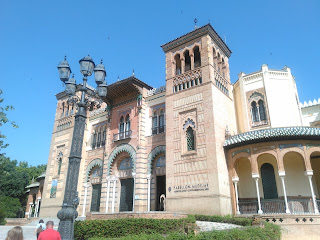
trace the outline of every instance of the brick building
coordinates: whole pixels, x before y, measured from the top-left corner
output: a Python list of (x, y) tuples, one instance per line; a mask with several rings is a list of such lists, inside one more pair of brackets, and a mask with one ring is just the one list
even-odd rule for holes
[[(318, 159), (320, 155), (320, 130), (316, 128), (302, 127), (302, 118), (296, 84), (289, 68), (278, 70), (270, 70), (265, 64), (257, 73), (247, 74), (241, 73), (235, 84), (231, 84), (229, 66), (230, 49), (212, 27), (208, 24), (163, 45), (162, 48), (166, 57), (166, 79), (165, 86), (157, 88), (152, 87), (133, 76), (108, 85), (108, 94), (100, 109), (89, 109), (85, 132), (78, 184), (80, 203), (78, 207), (79, 215), (84, 216), (88, 213), (103, 213), (161, 211), (213, 214), (253, 214), (271, 212), (297, 213), (318, 212), (317, 206), (320, 190), (320, 166)], [(57, 94), (57, 107), (46, 174), (41, 201), (40, 217), (54, 217), (62, 206), (76, 106), (70, 103), (65, 91)]]

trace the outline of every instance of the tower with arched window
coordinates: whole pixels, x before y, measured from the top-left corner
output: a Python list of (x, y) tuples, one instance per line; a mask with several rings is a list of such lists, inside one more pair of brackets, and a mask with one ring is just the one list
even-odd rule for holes
[(224, 152), (220, 147), (224, 140), (226, 127), (232, 131), (236, 131), (234, 121), (232, 87), (230, 80), (229, 67), (229, 58), (232, 52), (212, 27), (208, 24), (176, 39), (162, 46), (166, 56), (166, 131), (170, 134), (166, 134), (166, 162), (167, 210), (172, 211), (181, 211), (222, 214), (230, 214), (228, 208), (223, 208), (219, 206), (229, 204), (230, 192), (228, 188), (227, 166), (224, 160)]

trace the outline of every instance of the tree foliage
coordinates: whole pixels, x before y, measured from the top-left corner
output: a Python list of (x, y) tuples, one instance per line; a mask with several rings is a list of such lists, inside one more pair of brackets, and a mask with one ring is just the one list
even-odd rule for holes
[[(14, 107), (10, 105), (2, 106), (2, 104), (4, 100), (2, 97), (3, 92), (0, 88), (0, 128), (3, 124), (10, 123), (14, 128), (18, 128), (18, 126), (14, 121), (10, 121), (7, 116), (7, 112), (11, 110), (14, 110)], [(4, 144), (4, 140), (2, 139), (6, 139), (6, 136), (2, 134), (1, 130), (0, 132), (0, 150), (7, 147), (9, 145), (5, 143)]]
[(19, 207), (13, 207), (18, 205), (9, 205), (11, 211), (5, 211), (5, 217), (19, 216), (19, 211), (21, 211), (21, 207), (26, 205), (27, 196), (25, 187), (30, 184), (32, 179), (37, 177), (43, 173), (46, 169), (46, 165), (29, 166), (27, 162), (21, 162), (18, 164), (16, 160), (10, 160), (10, 158), (0, 154), (0, 197), (7, 197), (11, 198), (11, 202), (13, 203), (18, 201), (20, 203)]
[(0, 204), (1, 206), (5, 206), (5, 208), (3, 208), (5, 218), (14, 218), (18, 216), (18, 212), (19, 213), (23, 212), (23, 208), (22, 210), (21, 204), (18, 198), (14, 198), (6, 196), (0, 196)]
[[(18, 163), (18, 160), (12, 160), (8, 157), (1, 151), (9, 145), (4, 143), (5, 135), (3, 135), (0, 128), (0, 224), (3, 224), (3, 217), (19, 217), (23, 211), (22, 206), (25, 207), (27, 199), (26, 186), (30, 184), (33, 178), (34, 179), (43, 173), (46, 169), (46, 165), (29, 166), (27, 162), (23, 161)], [(4, 100), (2, 97), (3, 92), (0, 88), (0, 127), (4, 124), (9, 123), (15, 128), (19, 127), (14, 121), (10, 121), (7, 116), (7, 112), (14, 109), (11, 105), (4, 106), (2, 105)]]

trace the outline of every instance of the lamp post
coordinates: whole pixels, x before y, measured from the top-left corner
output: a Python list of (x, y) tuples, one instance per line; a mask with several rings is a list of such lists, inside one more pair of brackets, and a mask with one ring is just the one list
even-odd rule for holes
[(104, 79), (105, 79), (106, 73), (105, 68), (102, 63), (96, 66), (90, 56), (82, 58), (79, 62), (80, 64), (80, 71), (83, 76), (83, 84), (81, 90), (81, 98), (77, 100), (75, 95), (76, 89), (76, 82), (74, 78), (69, 79), (71, 71), (68, 63), (65, 58), (58, 66), (59, 73), (61, 81), (65, 83), (67, 94), (77, 102), (79, 108), (75, 116), (75, 121), (71, 147), (69, 161), (64, 198), (62, 208), (57, 215), (60, 220), (58, 231), (60, 232), (62, 240), (74, 240), (74, 219), (76, 219), (78, 215), (77, 208), (79, 201), (77, 189), (80, 164), (86, 119), (87, 106), (91, 104), (90, 99), (86, 99), (87, 86), (87, 77), (92, 75), (94, 70), (95, 76), (95, 80), (98, 86), (97, 90), (99, 97), (105, 97), (107, 93), (107, 85)]

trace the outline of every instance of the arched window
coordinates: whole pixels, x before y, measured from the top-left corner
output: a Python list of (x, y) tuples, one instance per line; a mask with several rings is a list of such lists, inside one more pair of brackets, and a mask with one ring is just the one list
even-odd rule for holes
[(191, 71), (191, 60), (190, 55), (188, 50), (184, 53), (185, 65), (185, 72), (189, 71), (190, 69)]
[(62, 104), (62, 109), (61, 118), (64, 117), (65, 105), (64, 101)]
[(98, 177), (102, 176), (102, 170), (101, 166), (98, 166), (94, 167), (91, 171), (90, 177)]
[(100, 147), (101, 141), (101, 128), (100, 126), (97, 130), (97, 147)]
[(92, 136), (92, 149), (94, 149), (97, 145), (97, 133), (95, 128), (94, 131), (94, 132)]
[(194, 132), (191, 126), (190, 125), (187, 129), (186, 133), (187, 143), (187, 150), (190, 151), (195, 150), (194, 137)]
[(101, 145), (104, 146), (105, 146), (106, 138), (106, 129), (105, 125), (103, 129), (102, 138)]
[(154, 112), (153, 110), (152, 125), (152, 133), (153, 135), (158, 133), (158, 115), (156, 109)]
[(254, 100), (251, 104), (251, 108), (252, 120), (254, 122), (258, 122), (260, 121), (259, 118), (258, 110), (257, 105), (255, 101)]
[(273, 199), (278, 198), (277, 188), (276, 183), (275, 177), (274, 170), (273, 166), (269, 163), (266, 163), (261, 166), (261, 175), (263, 187), (264, 197), (264, 199)]
[(132, 159), (130, 158), (126, 158), (122, 160), (119, 166), (119, 170), (128, 170), (133, 168), (133, 166)]
[(156, 167), (165, 167), (166, 165), (165, 159), (165, 155), (163, 155), (159, 157), (156, 162)]
[(165, 125), (164, 110), (162, 109), (160, 110), (159, 119), (159, 133), (163, 133), (164, 131)]
[(180, 54), (177, 54), (174, 59), (175, 59), (176, 66), (176, 70), (175, 74), (178, 75), (180, 75), (182, 73), (181, 70), (181, 63)]
[(200, 51), (198, 46), (197, 46), (193, 49), (194, 55), (194, 68), (200, 67), (201, 65), (201, 58)]
[(62, 158), (59, 158), (58, 163), (58, 175), (60, 175), (61, 171), (62, 162)]
[(125, 130), (124, 126), (125, 128), (124, 118), (122, 115), (120, 119), (120, 124), (119, 129), (120, 139), (124, 138), (124, 133)]
[(164, 108), (161, 107), (160, 110), (154, 109), (152, 117), (152, 135), (153, 135), (165, 132), (165, 112)]
[(265, 121), (266, 119), (266, 115), (264, 103), (262, 100), (260, 100), (258, 101), (259, 109), (260, 117), (260, 121)]
[(129, 114), (127, 114), (126, 117), (126, 130), (127, 132), (131, 130), (131, 126)]

